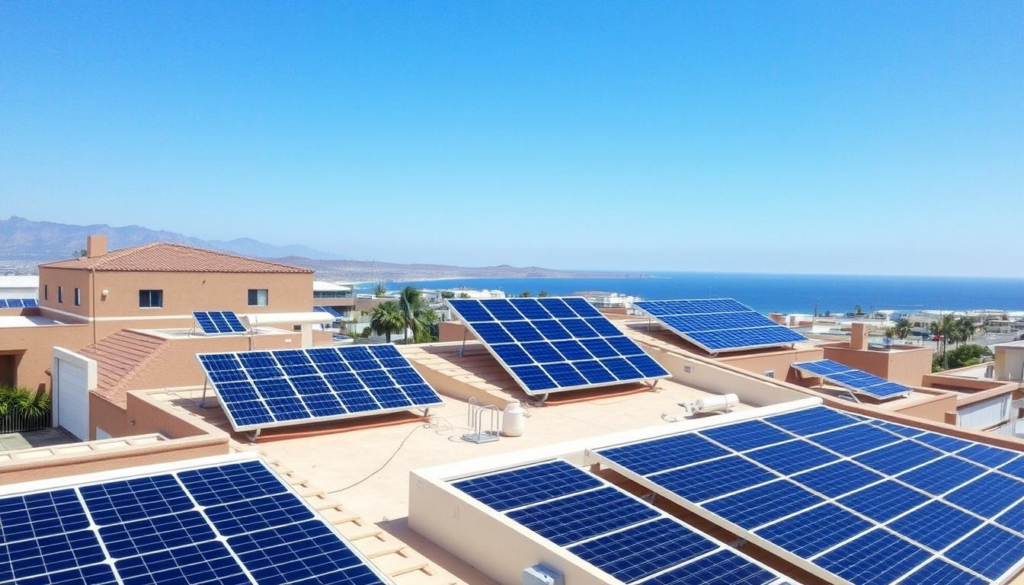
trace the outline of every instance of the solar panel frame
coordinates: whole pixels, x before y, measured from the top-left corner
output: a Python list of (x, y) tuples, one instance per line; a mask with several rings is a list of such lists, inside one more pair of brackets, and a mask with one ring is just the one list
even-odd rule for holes
[(193, 311), (193, 317), (196, 323), (205, 335), (225, 335), (242, 334), (247, 332), (246, 328), (241, 322), (233, 311)]
[(647, 301), (637, 301), (633, 305), (674, 333), (710, 354), (714, 354), (777, 347), (805, 341), (806, 337), (772, 321), (751, 308), (731, 298), (715, 298), (711, 299), (690, 299)]
[(314, 312), (321, 312), (329, 314), (336, 320), (341, 319), (342, 315), (337, 310), (332, 307), (328, 306), (314, 306), (313, 308)]
[[(367, 346), (322, 347), (281, 350), (261, 350), (246, 352), (200, 353), (196, 357), (234, 430), (239, 432), (373, 416), (444, 406), (440, 395), (391, 344)], [(337, 413), (337, 405), (328, 396), (336, 397), (346, 411)], [(392, 375), (393, 371), (407, 383), (402, 383)], [(242, 379), (234, 380), (236, 372), (242, 372)], [(253, 399), (250, 392), (256, 392), (257, 398)], [(334, 352), (334, 361), (327, 352)], [(298, 374), (289, 376), (289, 370)], [(331, 392), (322, 392), (326, 386)]]
[[(798, 418), (806, 420), (799, 426), (808, 432), (785, 429), (792, 436), (812, 439), (830, 430), (843, 429), (844, 425), (836, 426), (838, 419), (828, 423), (828, 417), (822, 418), (823, 425), (810, 424), (809, 413), (816, 411), (823, 412), (835, 420), (840, 411), (819, 406), (799, 409), (782, 414), (743, 419), (720, 425), (711, 425), (673, 434), (588, 450), (585, 462), (598, 463), (627, 477), (644, 487), (704, 519), (727, 530), (828, 581), (835, 581), (838, 576), (830, 573), (815, 563), (816, 559), (874, 531), (897, 532), (892, 526), (905, 527), (907, 523), (899, 521), (937, 503), (947, 506), (964, 513), (956, 516), (963, 519), (968, 514), (978, 518), (979, 513), (966, 508), (949, 496), (987, 477), (1006, 483), (1018, 482), (1011, 495), (989, 498), (999, 503), (984, 503), (980, 521), (970, 531), (962, 528), (959, 539), (942, 550), (929, 550), (928, 546), (901, 533), (900, 538), (930, 552), (922, 558), (929, 560), (936, 559), (946, 562), (951, 573), (964, 570), (965, 566), (943, 554), (987, 526), (999, 526), (1004, 530), (1008, 529), (1019, 537), (1024, 536), (1018, 529), (1006, 524), (1014, 524), (1018, 517), (1024, 517), (1024, 479), (1002, 471), (1002, 467), (1008, 465), (1005, 455), (987, 457), (991, 464), (980, 476), (968, 474), (956, 488), (945, 486), (937, 493), (927, 492), (917, 485), (902, 482), (902, 476), (920, 475), (920, 470), (945, 459), (958, 459), (966, 464), (968, 460), (958, 454), (976, 443), (967, 442), (950, 454), (928, 445), (936, 458), (928, 459), (916, 458), (916, 466), (891, 472), (865, 469), (863, 477), (855, 478), (851, 486), (841, 487), (834, 480), (822, 477), (820, 471), (831, 467), (860, 465), (857, 458), (866, 455), (842, 456), (838, 461), (805, 471), (786, 474), (775, 472), (780, 479), (702, 501), (692, 499), (668, 489), (658, 481), (659, 476), (670, 473), (659, 469), (652, 471), (651, 465), (644, 469), (645, 459), (619, 460), (605, 456), (605, 452), (622, 453), (628, 448), (641, 449), (685, 437), (713, 436), (709, 429), (726, 429), (735, 425), (748, 425), (752, 421), (772, 423), (772, 419), (784, 417), (788, 424)], [(869, 523), (868, 529), (826, 549), (817, 551), (808, 556), (801, 556), (774, 543), (768, 528), (781, 525), (809, 510), (837, 504)], [(824, 503), (807, 503), (801, 509), (774, 519), (758, 520), (748, 524), (744, 518), (749, 511), (739, 508), (739, 515), (733, 521), (714, 510), (726, 503), (726, 510), (731, 506), (730, 499), (742, 502), (738, 497), (749, 491), (755, 496), (774, 484), (785, 483), (787, 479), (824, 496)], [(885, 484), (901, 484), (900, 494), (909, 495), (912, 487), (919, 496), (906, 499), (900, 511), (896, 513), (886, 510), (887, 502), (870, 503), (871, 489), (884, 491)], [(913, 440), (922, 435), (885, 429), (900, 439), (895, 443), (878, 446), (865, 454), (871, 454), (900, 445), (924, 447), (925, 443), (918, 443)], [(1003, 583), (1024, 569), (1024, 551), (1019, 558), (1013, 558), (1013, 566), (997, 578), (986, 577), (973, 583)], [(898, 577), (914, 583), (936, 568), (931, 568), (928, 573), (921, 572), (926, 562), (921, 564), (907, 565)], [(867, 515), (845, 504), (853, 494), (862, 493), (860, 500), (873, 508)], [(705, 457), (689, 461), (683, 465), (696, 468), (705, 463), (722, 460), (723, 454), (707, 453)], [(759, 449), (741, 451), (718, 442), (726, 451), (725, 457), (738, 456), (747, 457)], [(848, 426), (861, 426), (886, 429), (872, 420), (857, 416)], [(801, 479), (810, 474), (826, 480), (824, 484), (829, 491), (819, 491), (814, 482), (801, 483)], [(788, 495), (785, 500), (759, 501), (760, 506), (781, 506), (792, 500), (792, 495)], [(1002, 556), (1000, 567), (1010, 566), (1005, 551), (994, 551)], [(661, 456), (672, 457), (674, 453), (660, 448)], [(922, 530), (917, 538), (931, 537), (932, 533)], [(966, 573), (978, 580), (980, 572)], [(871, 513), (882, 519), (871, 519)], [(1019, 542), (1024, 550), (1024, 537)], [(982, 465), (974, 460), (971, 465)], [(1011, 461), (1024, 461), (1023, 457)], [(1018, 540), (1006, 539), (1016, 544)]]
[[(535, 299), (446, 299), (445, 304), (477, 338), (527, 394), (533, 396), (641, 382), (671, 377), (670, 373), (616, 327), (583, 297), (543, 297)], [(568, 364), (573, 371), (566, 370), (561, 364)]]
[[(72, 549), (57, 570), (14, 576), (13, 582), (37, 585), (45, 583), (88, 583), (92, 585), (149, 583), (158, 576), (172, 579), (174, 572), (191, 574), (204, 583), (252, 583), (247, 575), (256, 573), (231, 542), (235, 538), (252, 534), (271, 534), (295, 524), (282, 522), (227, 538), (204, 514), (229, 503), (253, 502), (240, 492), (222, 505), (212, 501), (207, 505), (193, 497), (190, 509), (170, 515), (158, 511), (124, 523), (75, 527), (63, 535), (89, 535), (100, 544), (102, 559), (79, 564), (72, 558), (94, 553)], [(94, 493), (107, 491), (104, 486), (115, 484), (127, 484), (146, 479), (171, 478), (179, 480), (184, 474), (259, 469), (263, 480), (275, 484), (272, 493), (289, 496), (291, 509), (304, 509), (308, 518), (302, 522), (315, 524), (339, 547), (346, 549), (353, 560), (352, 569), (361, 568), (366, 580), (352, 582), (394, 585), (392, 580), (371, 562), (345, 535), (260, 458), (253, 454), (233, 454), (180, 462), (159, 464), (38, 481), (0, 486), (0, 501), (70, 491), (80, 495), (82, 489), (91, 488)], [(187, 561), (177, 566), (167, 564), (166, 560), (182, 554)], [(91, 509), (82, 496), (75, 496), (87, 515), (91, 515)], [(333, 578), (337, 573), (324, 571), (317, 575), (321, 578)], [(199, 548), (213, 553), (212, 548), (219, 548), (215, 555), (201, 553)], [(215, 573), (222, 574), (223, 580), (213, 579)], [(204, 561), (222, 560), (205, 566)], [(175, 515), (188, 518), (179, 522)], [(17, 542), (30, 543), (31, 538)]]
[[(867, 372), (830, 360), (816, 360), (805, 362), (795, 362), (790, 366), (802, 373), (821, 378), (852, 392), (859, 394), (867, 395), (879, 400), (887, 400), (905, 396), (913, 392), (912, 388), (875, 376)], [(839, 367), (846, 368), (841, 370), (836, 369)]]

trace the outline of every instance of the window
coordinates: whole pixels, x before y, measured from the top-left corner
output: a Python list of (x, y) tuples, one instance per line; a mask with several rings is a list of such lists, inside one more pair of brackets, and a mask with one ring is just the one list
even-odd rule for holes
[(773, 370), (767, 370), (763, 373), (765, 377), (774, 379), (775, 377), (775, 371)]
[(248, 289), (248, 306), (268, 306), (269, 302), (268, 291), (267, 289)]
[(74, 290), (74, 305), (77, 306), (81, 306), (81, 289), (76, 287)]
[(351, 291), (314, 291), (314, 299), (325, 299), (346, 298), (350, 298), (352, 295)]
[(63, 288), (62, 286), (58, 286), (58, 303), (63, 303), (63, 296), (64, 298), (63, 292)]
[(48, 300), (49, 296), (48, 295), (48, 285), (44, 284), (44, 294), (43, 296), (44, 300)]
[(163, 305), (162, 290), (139, 290), (139, 308), (162, 308)]

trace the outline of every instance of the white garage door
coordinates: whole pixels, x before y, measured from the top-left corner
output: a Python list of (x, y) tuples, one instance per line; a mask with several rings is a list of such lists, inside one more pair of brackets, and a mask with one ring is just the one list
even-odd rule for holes
[(54, 347), (53, 365), (53, 393), (54, 425), (63, 428), (81, 440), (89, 440), (89, 390), (95, 386), (96, 374), (96, 365), (95, 361), (62, 349)]

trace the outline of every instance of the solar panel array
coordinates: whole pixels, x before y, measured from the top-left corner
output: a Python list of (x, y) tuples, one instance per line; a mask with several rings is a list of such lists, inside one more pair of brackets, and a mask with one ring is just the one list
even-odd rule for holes
[(38, 306), (36, 299), (28, 298), (23, 299), (0, 299), (0, 309), (9, 308), (37, 308)]
[(865, 394), (881, 400), (903, 396), (912, 392), (911, 388), (885, 379), (835, 361), (826, 359), (814, 361), (793, 363), (792, 366), (798, 370), (814, 376), (818, 376), (855, 392)]
[(447, 300), (449, 304), (466, 325), (529, 394), (541, 394), (668, 377), (669, 373), (623, 333), (587, 301), (579, 297), (524, 299)]
[(685, 507), (782, 556), (790, 555), (824, 578), (858, 584), (968, 584), (1001, 583), (1024, 568), (1024, 460), (1019, 453), (927, 431), (818, 407), (596, 451), (601, 461)]
[(234, 429), (238, 431), (380, 414), (441, 405), (443, 401), (393, 345), (382, 345), (198, 354), (198, 358), (217, 394)]
[(18, 585), (139, 585), (156, 583), (221, 584), (345, 583), (351, 585), (370, 585), (390, 582), (304, 501), (261, 462), (253, 460), (97, 483), (88, 483), (0, 498), (0, 582)]
[(210, 335), (242, 333), (247, 331), (234, 312), (228, 311), (197, 311), (192, 313), (196, 321), (204, 333)]
[(741, 585), (758, 585), (779, 582), (781, 576), (739, 553), (722, 545), (619, 488), (561, 460), (455, 481), (453, 486), (493, 510), (622, 582), (664, 585), (702, 584)]
[(803, 336), (777, 323), (735, 300), (727, 299), (639, 301), (634, 304), (680, 336), (710, 353), (779, 346), (807, 340)]
[(336, 310), (332, 307), (324, 306), (316, 306), (313, 308), (315, 312), (321, 312), (329, 314), (336, 319), (342, 318), (342, 315)]

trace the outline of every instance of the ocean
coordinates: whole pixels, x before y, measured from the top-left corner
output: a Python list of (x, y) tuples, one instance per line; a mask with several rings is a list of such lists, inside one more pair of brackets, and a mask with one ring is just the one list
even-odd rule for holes
[[(996, 309), (1011, 311), (1024, 311), (1024, 279), (988, 278), (863, 276), (697, 273), (657, 273), (648, 278), (470, 278), (384, 283), (391, 291), (410, 284), (422, 288), (450, 288), (462, 286), (475, 289), (498, 289), (512, 295), (528, 292), (535, 296), (542, 290), (553, 296), (583, 291), (601, 291), (640, 296), (648, 300), (690, 298), (732, 297), (761, 312), (812, 313), (816, 306), (819, 312), (850, 312), (859, 304), (864, 311), (891, 310), (895, 311)], [(371, 292), (376, 286), (372, 282), (357, 285), (357, 293)]]

